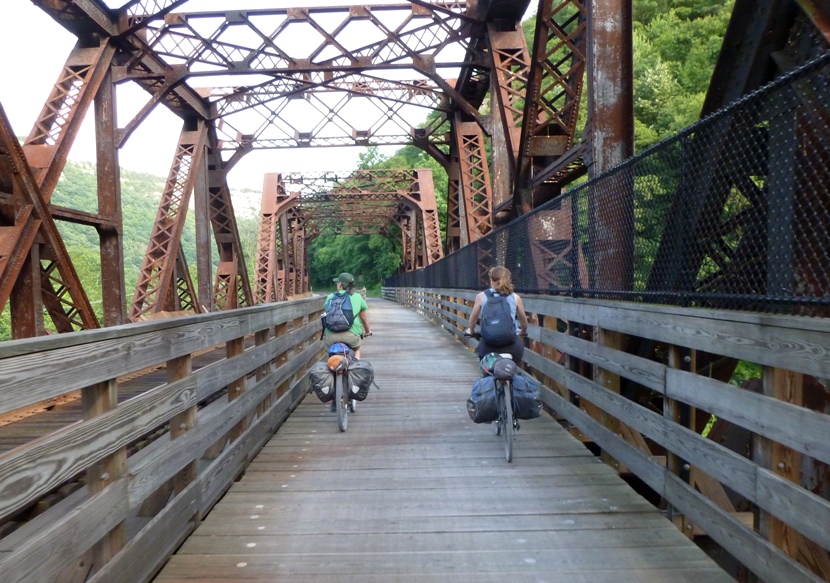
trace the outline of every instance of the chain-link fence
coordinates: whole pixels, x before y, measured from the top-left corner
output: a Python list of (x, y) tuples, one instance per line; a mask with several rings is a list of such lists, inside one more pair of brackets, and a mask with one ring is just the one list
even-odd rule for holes
[(830, 52), (658, 144), (616, 168), (581, 185), (425, 269), (388, 278), (387, 287), (485, 288), (488, 268), (502, 264), (510, 269), (518, 291), (784, 313), (830, 316)]

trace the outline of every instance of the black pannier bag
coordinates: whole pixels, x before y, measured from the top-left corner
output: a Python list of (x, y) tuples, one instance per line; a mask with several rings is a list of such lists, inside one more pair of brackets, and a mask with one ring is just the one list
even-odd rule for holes
[(324, 403), (329, 402), (335, 398), (335, 391), (334, 376), (328, 367), (326, 361), (322, 361), (314, 364), (309, 371), (309, 378), (313, 389), (317, 397)]
[(520, 373), (515, 375), (513, 382), (513, 405), (514, 415), (517, 419), (524, 420), (533, 419), (539, 417), (542, 411), (542, 402), (540, 398), (540, 391), (538, 383), (530, 377)]
[(467, 401), (467, 407), (468, 413), (472, 421), (476, 423), (488, 423), (497, 419), (498, 415), (495, 390), (495, 382), (492, 376), (487, 376), (477, 380), (474, 384), (471, 395)]
[(362, 360), (356, 360), (350, 363), (348, 372), (350, 389), (350, 397), (358, 401), (362, 401), (366, 399), (371, 385), (374, 379), (374, 373), (372, 365), (368, 361)]

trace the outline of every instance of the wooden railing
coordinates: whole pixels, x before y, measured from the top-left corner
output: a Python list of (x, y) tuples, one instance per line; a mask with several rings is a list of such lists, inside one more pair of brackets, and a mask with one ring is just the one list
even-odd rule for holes
[[(321, 353), (319, 314), (324, 300), (313, 298), (236, 310), (0, 344), (0, 416), (80, 390), (83, 419), (0, 455), (0, 581), (37, 583), (79, 581), (123, 583), (149, 581), (242, 471), (307, 392), (303, 373)], [(119, 380), (160, 365), (164, 369), (158, 385), (125, 402), (118, 403)], [(25, 523), (14, 522), (18, 515), (70, 484), (72, 493)], [(220, 351), (213, 363), (192, 371), (192, 355), (214, 349)]]
[[(830, 399), (824, 391), (830, 374), (830, 323), (827, 319), (766, 315), (544, 296), (522, 296), (531, 324), (524, 358), (525, 366), (545, 383), (544, 402), (576, 435), (601, 447), (603, 458), (620, 471), (634, 473), (662, 498), (661, 507), (689, 537), (704, 532), (766, 583), (830, 582), (830, 502), (825, 498), (830, 485)], [(382, 296), (412, 307), (471, 345), (462, 335), (476, 294), (467, 290), (385, 288)], [(698, 371), (696, 356), (704, 352), (759, 365), (763, 373), (756, 392), (711, 378), (714, 365)], [(620, 350), (636, 340), (639, 346), (650, 346), (649, 359)], [(715, 437), (737, 433), (751, 437), (722, 445)], [(811, 395), (826, 395), (805, 407), (804, 390), (807, 379), (811, 384)], [(593, 332), (586, 338), (574, 333), (587, 327)], [(621, 378), (633, 381), (621, 395)]]

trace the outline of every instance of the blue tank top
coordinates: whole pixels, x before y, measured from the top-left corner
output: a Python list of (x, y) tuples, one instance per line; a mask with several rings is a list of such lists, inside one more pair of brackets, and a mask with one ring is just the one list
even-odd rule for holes
[[(517, 335), (520, 331), (520, 327), (516, 317), (517, 310), (517, 306), (515, 293), (508, 295), (507, 298), (507, 302), (510, 308), (510, 312), (514, 325)], [(482, 305), (481, 303), (482, 310), (488, 299), (487, 294), (483, 294)], [(494, 290), (492, 287), (488, 289), (495, 295), (502, 295)]]

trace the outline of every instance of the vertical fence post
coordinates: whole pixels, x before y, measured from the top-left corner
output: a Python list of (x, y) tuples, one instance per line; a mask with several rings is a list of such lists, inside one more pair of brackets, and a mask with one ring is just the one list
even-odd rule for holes
[[(195, 427), (197, 420), (197, 408), (195, 405), (170, 419), (170, 439), (176, 439)], [(167, 361), (167, 382), (171, 383), (187, 377), (192, 373), (192, 358), (190, 354)], [(181, 493), (197, 476), (197, 461), (194, 459), (183, 468), (173, 479), (173, 487), (176, 494)]]
[[(690, 422), (687, 406), (682, 403), (664, 396), (663, 403), (663, 416), (668, 422), (678, 424), (687, 427), (693, 426)], [(692, 352), (679, 346), (669, 346), (668, 364), (671, 368), (680, 370), (691, 371), (695, 368), (693, 360), (694, 356)], [(666, 466), (671, 473), (678, 476), (686, 482), (690, 482), (690, 467), (681, 457), (667, 449)], [(669, 517), (682, 533), (689, 538), (693, 538), (694, 525), (684, 516), (676, 513), (671, 505), (667, 503), (668, 507)]]
[[(285, 350), (277, 355), (273, 362), (276, 369), (278, 369), (286, 363), (287, 363), (288, 359), (289, 350)], [(288, 323), (281, 323), (274, 327), (275, 339), (285, 335), (288, 330)], [(279, 398), (286, 393), (289, 382), (287, 379), (280, 383), (275, 392), (274, 397)]]
[[(124, 475), (127, 467), (127, 452), (124, 446), (100, 462), (91, 466), (87, 471), (88, 486), (90, 495), (97, 494)], [(118, 397), (117, 383), (115, 379), (111, 379), (82, 389), (83, 419), (89, 420), (117, 407)], [(99, 569), (113, 558), (126, 543), (126, 521), (120, 523), (114, 528), (93, 547), (93, 564)]]
[[(232, 401), (242, 396), (245, 388), (247, 378), (244, 376), (229, 384), (227, 388), (228, 402)], [(226, 344), (226, 355), (228, 359), (241, 355), (244, 351), (244, 337), (229, 340)], [(248, 419), (244, 417), (229, 433), (229, 437), (231, 442), (235, 441), (248, 427)]]
[[(273, 369), (271, 361), (268, 361), (256, 369), (256, 381), (259, 382), (269, 374)], [(260, 346), (266, 344), (269, 340), (270, 332), (269, 328), (255, 332), (255, 346)], [(271, 393), (268, 394), (257, 407), (258, 415), (261, 417), (267, 409), (269, 409), (272, 403)]]

